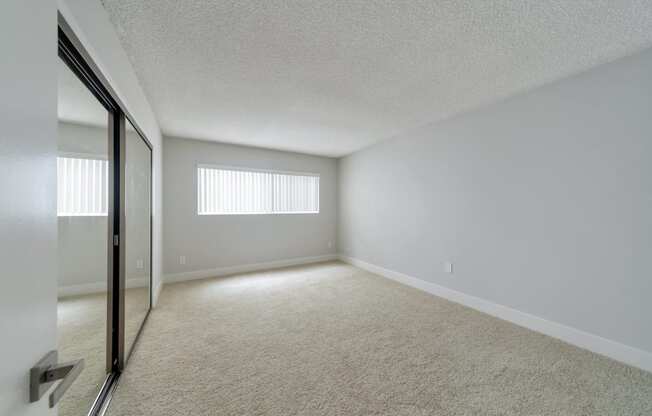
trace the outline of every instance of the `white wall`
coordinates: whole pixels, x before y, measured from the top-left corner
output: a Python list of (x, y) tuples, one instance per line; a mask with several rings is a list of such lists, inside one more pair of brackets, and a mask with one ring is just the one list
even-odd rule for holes
[[(164, 202), (165, 207), (164, 228), (164, 269), (166, 275), (176, 275), (196, 271), (209, 271), (216, 269), (300, 258), (331, 255), (335, 254), (336, 228), (336, 159), (247, 147), (166, 137), (164, 141)], [(196, 202), (196, 166), (201, 163), (290, 171), (320, 173), (320, 214), (256, 215), (198, 216)], [(186, 255), (186, 265), (181, 265), (178, 258)], [(195, 276), (206, 276), (200, 273)]]
[(162, 263), (162, 140), (159, 125), (134, 72), (130, 62), (124, 50), (104, 8), (98, 0), (58, 0), (59, 9), (120, 98), (153, 146), (153, 183), (153, 267), (154, 303), (156, 303), (161, 285)]
[(59, 154), (73, 154), (94, 155), (103, 158), (107, 158), (108, 154), (108, 129), (103, 128), (58, 121), (57, 126), (57, 146)]
[(150, 269), (150, 255), (151, 251), (150, 238), (150, 231), (151, 221), (150, 214), (151, 190), (151, 153), (146, 144), (135, 131), (127, 130), (126, 135), (125, 199), (126, 211), (125, 249), (126, 267), (126, 287), (140, 287), (149, 285)]
[[(58, 259), (58, 278), (59, 294), (64, 295), (107, 290), (107, 232), (108, 228), (107, 217), (103, 216), (58, 217), (58, 243), (57, 247)], [(57, 130), (58, 134), (58, 155), (75, 154), (93, 155), (102, 158), (107, 158), (108, 148), (108, 132), (106, 128), (102, 128), (59, 122)]]
[[(71, 295), (107, 291), (107, 239), (108, 225), (106, 216), (69, 216), (58, 218), (58, 283), (60, 295)], [(147, 286), (149, 279), (149, 228), (148, 191), (133, 187), (135, 183), (144, 183), (135, 179), (138, 174), (146, 174), (149, 167), (149, 154), (135, 131), (127, 129), (127, 218), (126, 281), (127, 287), (136, 287)], [(63, 156), (80, 154), (106, 158), (108, 150), (108, 132), (106, 128), (58, 122), (58, 153)], [(139, 260), (142, 260), (142, 269), (140, 265)]]
[[(346, 157), (339, 162), (339, 251), (348, 256), (612, 340), (648, 352), (652, 352), (652, 119), (652, 49), (640, 54), (435, 125), (427, 126)], [(445, 274), (443, 262), (454, 262), (454, 274)]]
[(0, 414), (16, 416), (41, 415), (55, 415), (57, 410), (47, 408), (47, 398), (33, 404), (28, 403), (28, 370), (49, 351), (56, 348), (56, 165), (57, 40), (55, 5), (49, 1), (8, 0), (0, 5), (0, 52), (3, 58), (0, 64), (0, 334), (0, 356), (4, 358), (0, 366)]

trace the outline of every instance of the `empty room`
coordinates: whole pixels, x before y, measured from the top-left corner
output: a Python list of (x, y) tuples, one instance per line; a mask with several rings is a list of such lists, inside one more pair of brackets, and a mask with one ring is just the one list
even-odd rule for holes
[(87, 0), (7, 0), (0, 5), (0, 200), (0, 416), (410, 415), (652, 415), (652, 2), (644, 0), (362, 1)]

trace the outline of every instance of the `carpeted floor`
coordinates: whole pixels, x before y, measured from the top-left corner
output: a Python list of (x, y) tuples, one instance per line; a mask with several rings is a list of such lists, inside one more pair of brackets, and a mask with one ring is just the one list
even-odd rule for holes
[[(107, 305), (106, 293), (93, 294), (60, 298), (58, 302), (58, 340), (59, 362), (71, 361), (85, 358), (85, 368), (63, 397), (59, 403), (59, 416), (86, 416), (98, 393), (106, 377), (106, 327)], [(125, 339), (133, 340), (147, 311), (149, 303), (149, 288), (134, 288), (126, 290), (125, 299)]]
[(153, 310), (129, 365), (120, 382), (108, 411), (108, 416), (233, 415), (411, 415), (652, 415), (652, 375), (522, 328), (346, 265), (334, 262), (273, 271), (165, 285), (158, 308)]

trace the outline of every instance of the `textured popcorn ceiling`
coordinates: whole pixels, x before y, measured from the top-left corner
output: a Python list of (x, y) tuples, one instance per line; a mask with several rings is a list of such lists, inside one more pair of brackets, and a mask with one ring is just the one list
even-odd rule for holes
[(635, 52), (652, 45), (652, 0), (452, 0), (377, 1), (329, 0), (312, 1), (102, 0), (142, 83), (165, 134), (334, 156), (344, 155), (417, 126), (442, 119)]

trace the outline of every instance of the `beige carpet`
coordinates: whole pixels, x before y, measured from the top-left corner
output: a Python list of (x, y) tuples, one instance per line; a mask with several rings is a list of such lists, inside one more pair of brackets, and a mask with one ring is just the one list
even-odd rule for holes
[[(78, 378), (69, 389), (59, 403), (59, 416), (86, 416), (98, 393), (106, 377), (106, 327), (107, 305), (106, 293), (93, 294), (60, 298), (58, 302), (58, 349), (60, 362), (76, 360), (81, 358), (85, 358), (85, 368)], [(125, 336), (127, 340), (133, 340), (147, 311), (149, 301), (148, 297), (149, 293), (148, 288), (135, 288), (126, 290), (125, 301)]]
[(108, 416), (231, 415), (562, 415), (652, 415), (652, 375), (544, 336), (340, 263), (328, 263), (274, 271), (166, 285), (159, 304), (152, 314), (109, 408)]

